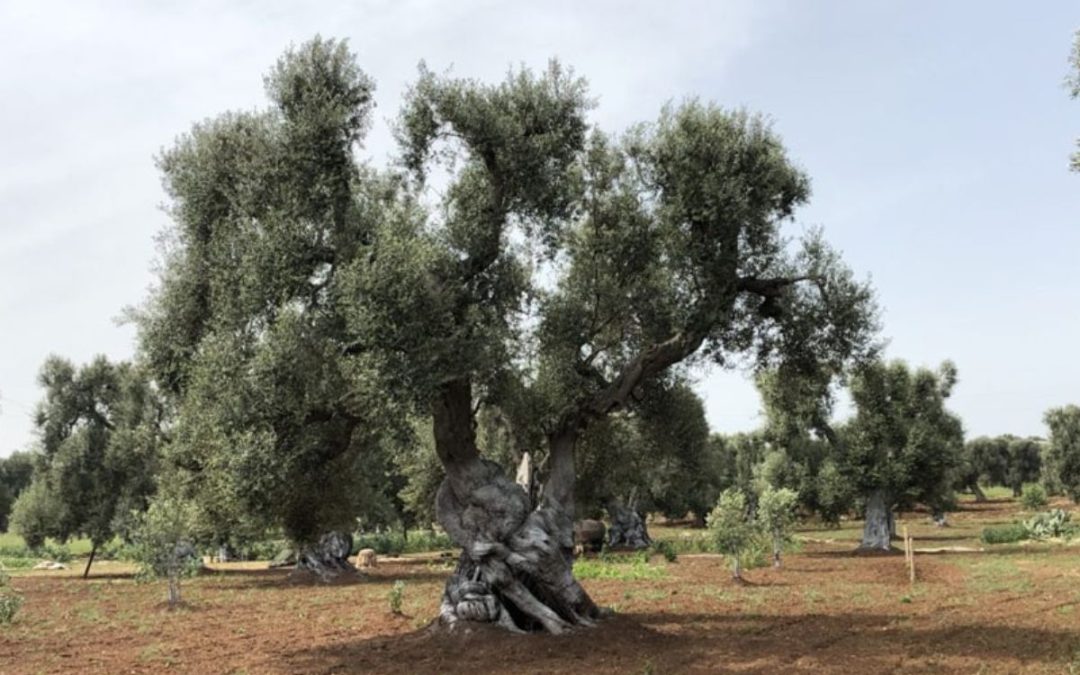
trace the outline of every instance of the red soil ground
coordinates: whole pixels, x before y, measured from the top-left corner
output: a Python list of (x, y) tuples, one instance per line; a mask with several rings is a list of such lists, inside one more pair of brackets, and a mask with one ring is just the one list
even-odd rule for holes
[[(785, 568), (749, 570), (746, 585), (733, 584), (723, 560), (715, 556), (684, 556), (671, 565), (656, 561), (666, 572), (664, 579), (584, 581), (598, 603), (614, 607), (616, 615), (595, 628), (563, 636), (516, 636), (488, 629), (452, 636), (428, 629), (448, 568), (440, 562), (383, 563), (366, 576), (330, 586), (291, 582), (286, 571), (232, 567), (188, 581), (184, 589), (187, 607), (171, 613), (161, 605), (165, 590), (159, 584), (136, 584), (116, 565), (103, 564), (89, 581), (59, 572), (15, 576), (13, 586), (25, 595), (26, 604), (16, 624), (0, 628), (0, 673), (156, 673), (166, 671), (201, 673), (646, 673), (723, 672), (947, 673), (1080, 672), (1080, 547), (1046, 544), (917, 555), (918, 583), (909, 585), (902, 555), (867, 558), (850, 554), (850, 541), (814, 542), (786, 558)], [(953, 530), (919, 529), (917, 547), (979, 546), (969, 536), (983, 519), (1006, 515), (1010, 507), (992, 504), (957, 516)], [(394, 580), (405, 580), (404, 615), (391, 614), (386, 596)]]

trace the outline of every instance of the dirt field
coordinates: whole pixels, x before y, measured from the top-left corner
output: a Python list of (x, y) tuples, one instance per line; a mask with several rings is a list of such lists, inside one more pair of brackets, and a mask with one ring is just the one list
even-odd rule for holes
[[(100, 564), (88, 582), (69, 572), (20, 574), (12, 582), (27, 600), (17, 623), (0, 629), (0, 672), (203, 673), (460, 673), (501, 672), (528, 673), (833, 672), (1080, 673), (1080, 547), (1057, 544), (1011, 545), (964, 552), (920, 553), (917, 557), (919, 581), (910, 587), (902, 556), (860, 557), (850, 554), (858, 522), (839, 530), (804, 531), (802, 551), (788, 555), (784, 570), (750, 569), (747, 586), (733, 585), (722, 558), (685, 555), (673, 564), (655, 561), (660, 579), (583, 581), (598, 603), (614, 607), (616, 615), (596, 628), (564, 636), (514, 636), (485, 630), (453, 638), (424, 629), (435, 611), (448, 566), (440, 561), (413, 560), (383, 564), (363, 578), (329, 586), (292, 583), (286, 571), (269, 571), (251, 563), (223, 566), (185, 584), (186, 608), (172, 613), (163, 608), (164, 588), (159, 584), (135, 584), (121, 564)], [(981, 548), (976, 536), (984, 524), (1017, 518), (1013, 502), (998, 501), (954, 513), (951, 528), (935, 529), (921, 513), (906, 518), (920, 549)], [(403, 616), (391, 614), (386, 596), (397, 578), (405, 581)], [(664, 537), (679, 536), (678, 530), (660, 529)]]

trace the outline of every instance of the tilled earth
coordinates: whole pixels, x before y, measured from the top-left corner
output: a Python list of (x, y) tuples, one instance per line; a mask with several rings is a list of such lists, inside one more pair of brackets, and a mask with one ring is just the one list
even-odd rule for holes
[[(947, 673), (1080, 672), (1080, 547), (1057, 544), (979, 548), (969, 535), (983, 518), (1001, 517), (1008, 507), (990, 503), (957, 515), (954, 530), (919, 529), (915, 546), (940, 552), (917, 555), (918, 582), (910, 585), (903, 555), (868, 557), (851, 555), (851, 541), (816, 539), (786, 557), (784, 569), (749, 569), (746, 584), (733, 584), (723, 558), (687, 555), (672, 563), (653, 561), (667, 572), (662, 579), (583, 581), (598, 603), (614, 608), (616, 614), (596, 627), (561, 636), (516, 636), (489, 629), (451, 635), (429, 628), (449, 565), (437, 559), (384, 562), (364, 576), (332, 585), (294, 582), (285, 571), (244, 564), (222, 566), (184, 584), (185, 607), (171, 613), (161, 604), (165, 589), (159, 584), (137, 584), (122, 565), (102, 563), (86, 582), (73, 573), (35, 573), (13, 577), (13, 584), (27, 599), (17, 623), (0, 629), (0, 672), (201, 673), (539, 673), (824, 672), (847, 673), (908, 672)], [(397, 579), (405, 581), (403, 615), (389, 610), (388, 593)]]

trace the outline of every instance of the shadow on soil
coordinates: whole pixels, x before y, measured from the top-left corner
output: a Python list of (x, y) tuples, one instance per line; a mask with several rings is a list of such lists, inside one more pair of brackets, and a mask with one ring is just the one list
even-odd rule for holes
[(770, 672), (825, 669), (844, 672), (876, 672), (901, 666), (907, 660), (950, 660), (958, 657), (983, 662), (1018, 659), (1026, 666), (1060, 664), (1070, 658), (1078, 637), (1077, 632), (975, 623), (938, 628), (911, 628), (906, 615), (871, 614), (721, 615), (706, 613), (642, 613), (616, 616), (593, 629), (583, 629), (564, 636), (514, 635), (486, 627), (452, 635), (429, 628), (398, 636), (380, 636), (331, 646), (298, 650), (284, 656), (296, 671), (409, 673), (416, 672), (641, 672), (643, 668), (660, 672), (682, 672), (686, 670)]

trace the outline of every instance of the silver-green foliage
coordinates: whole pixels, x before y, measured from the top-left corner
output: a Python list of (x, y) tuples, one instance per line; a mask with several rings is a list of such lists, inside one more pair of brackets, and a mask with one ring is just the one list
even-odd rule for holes
[(1044, 420), (1049, 429), (1049, 438), (1044, 453), (1044, 469), (1053, 483), (1060, 486), (1074, 501), (1080, 503), (1080, 407), (1072, 404), (1047, 411)]
[(963, 441), (963, 429), (960, 420), (944, 406), (958, 380), (955, 365), (946, 360), (937, 371), (912, 367), (898, 360), (890, 362), (873, 362), (860, 367), (851, 379), (851, 392), (856, 414), (844, 430), (843, 471), (860, 494), (867, 495), (877, 490), (886, 496), (887, 507), (921, 502), (937, 507), (951, 498), (955, 473), (960, 464)]
[(717, 551), (728, 556), (732, 561), (734, 577), (740, 578), (742, 568), (748, 564), (755, 555), (755, 551), (760, 548), (759, 530), (756, 523), (749, 516), (746, 498), (743, 492), (730, 487), (721, 494), (717, 503), (707, 518), (707, 524), (712, 535)]
[(1037, 483), (1031, 483), (1023, 487), (1021, 498), (1021, 503), (1028, 511), (1034, 511), (1047, 505), (1048, 501), (1046, 490), (1043, 486)]
[(180, 603), (180, 579), (197, 573), (201, 562), (193, 545), (192, 534), (196, 526), (198, 514), (193, 504), (171, 493), (157, 495), (145, 512), (135, 514), (132, 551), (133, 557), (139, 564), (139, 577), (145, 580), (164, 578), (168, 580), (168, 600), (170, 607)]
[(793, 528), (796, 522), (798, 495), (795, 491), (785, 488), (775, 488), (767, 485), (758, 496), (756, 515), (757, 524), (762, 534), (767, 537), (772, 546), (774, 561), (779, 565), (779, 556), (785, 545), (791, 541)]
[(388, 602), (391, 613), (396, 614), (401, 614), (404, 596), (405, 584), (404, 580), (396, 580), (388, 593)]

